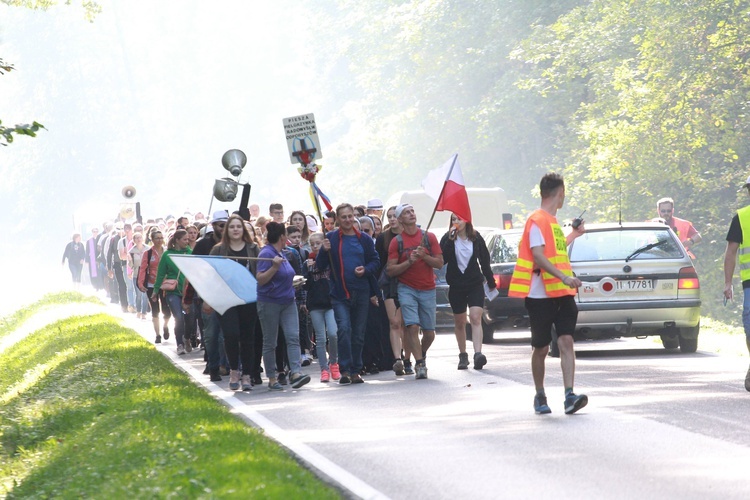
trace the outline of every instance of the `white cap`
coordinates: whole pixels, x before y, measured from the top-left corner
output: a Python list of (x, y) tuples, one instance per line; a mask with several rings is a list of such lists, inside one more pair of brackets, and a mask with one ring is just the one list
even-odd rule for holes
[(396, 207), (395, 211), (395, 215), (398, 219), (404, 210), (408, 208), (412, 208), (413, 210), (413, 206), (411, 204), (405, 203), (407, 204), (400, 204)]

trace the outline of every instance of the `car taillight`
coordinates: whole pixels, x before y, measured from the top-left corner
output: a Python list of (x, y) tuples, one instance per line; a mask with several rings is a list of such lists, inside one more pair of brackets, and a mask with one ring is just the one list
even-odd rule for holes
[(699, 280), (696, 271), (694, 267), (690, 266), (691, 267), (685, 267), (680, 269), (678, 276), (678, 289), (699, 289), (700, 287)]
[(511, 279), (512, 275), (510, 274), (494, 274), (494, 279), (498, 290), (503, 289), (509, 289)]

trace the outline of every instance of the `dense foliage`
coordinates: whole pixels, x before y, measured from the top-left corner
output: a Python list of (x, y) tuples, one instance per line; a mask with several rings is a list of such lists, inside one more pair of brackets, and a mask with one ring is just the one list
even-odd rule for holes
[(532, 196), (541, 173), (551, 169), (566, 174), (569, 206), (560, 213), (566, 219), (586, 207), (588, 221), (643, 220), (656, 216), (655, 200), (666, 195), (676, 199), (676, 215), (691, 220), (705, 239), (696, 249), (703, 286), (704, 311), (719, 317), (727, 316), (719, 295), (724, 283), (721, 269), (726, 231), (732, 214), (748, 200), (738, 190), (748, 174), (748, 77), (750, 50), (750, 2), (718, 0), (628, 0), (491, 2), (487, 1), (428, 0), (357, 2), (339, 0), (337, 8), (319, 11), (332, 28), (326, 38), (328, 70), (339, 74), (340, 87), (331, 89), (342, 110), (342, 128), (368, 141), (349, 141), (351, 161), (385, 174), (371, 181), (386, 190), (395, 177), (417, 186), (425, 168), (438, 165), (456, 149), (461, 155), (465, 179), (473, 186), (500, 185), (518, 201), (517, 219), (536, 204)]

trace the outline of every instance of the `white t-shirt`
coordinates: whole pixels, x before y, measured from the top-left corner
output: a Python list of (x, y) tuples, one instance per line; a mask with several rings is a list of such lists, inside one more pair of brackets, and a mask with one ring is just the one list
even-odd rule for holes
[(467, 238), (463, 239), (460, 236), (455, 239), (455, 251), (457, 264), (460, 271), (463, 274), (468, 266), (473, 253), (473, 242)]
[[(541, 273), (538, 274), (532, 271), (530, 289), (528, 297), (540, 299), (548, 298), (545, 288)], [(529, 240), (530, 248), (541, 246), (545, 246), (545, 241), (540, 228), (534, 223), (532, 223), (529, 235)]]

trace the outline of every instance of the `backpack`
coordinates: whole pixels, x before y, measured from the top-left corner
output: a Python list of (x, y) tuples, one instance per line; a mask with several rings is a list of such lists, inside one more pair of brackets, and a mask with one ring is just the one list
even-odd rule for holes
[[(398, 282), (398, 277), (391, 277), (386, 274), (386, 265), (384, 267), (378, 280), (378, 285), (382, 288), (389, 288), (392, 295), (395, 295)], [(400, 260), (404, 252), (404, 241), (401, 233), (396, 235), (397, 244), (398, 258)], [(432, 255), (427, 234), (426, 232), (420, 228), (421, 236), (421, 245)]]

